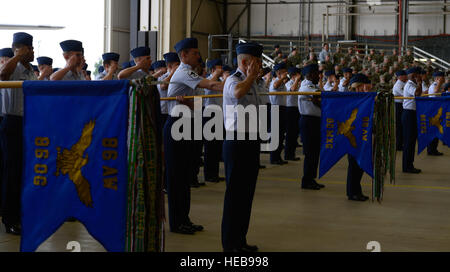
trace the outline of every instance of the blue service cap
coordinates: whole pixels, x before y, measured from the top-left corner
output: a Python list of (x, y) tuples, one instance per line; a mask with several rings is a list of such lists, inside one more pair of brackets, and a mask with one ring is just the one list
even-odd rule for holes
[(32, 46), (33, 40), (33, 36), (30, 35), (30, 34), (23, 32), (18, 32), (13, 34), (13, 44), (20, 44), (28, 46)]
[(130, 65), (130, 61), (125, 61), (127, 62), (123, 62), (122, 65), (122, 69), (126, 69), (132, 67)]
[(395, 73), (397, 77), (400, 76), (405, 76), (406, 74), (405, 70), (400, 70)]
[(259, 58), (262, 56), (263, 50), (263, 46), (262, 46), (259, 44), (253, 42), (250, 42), (246, 43), (241, 43), (236, 45), (236, 53), (237, 55), (244, 54), (248, 54)]
[(136, 64), (134, 60), (133, 60), (129, 61), (130, 68), (131, 67), (136, 66)]
[(34, 65), (32, 65), (33, 71), (38, 72), (39, 72), (38, 66)]
[(281, 63), (276, 64), (273, 69), (275, 70), (273, 71), (278, 71), (282, 69), (286, 69), (287, 67), (286, 63), (285, 62), (281, 62)]
[(230, 66), (226, 65), (225, 65), (222, 67), (223, 71), (231, 72), (233, 70)]
[(349, 83), (350, 87), (353, 83), (360, 83), (369, 84), (370, 82), (370, 81), (366, 75), (359, 73), (354, 75), (353, 75), (350, 80)]
[(150, 48), (145, 46), (141, 47), (138, 47), (134, 49), (130, 52), (133, 58), (135, 58), (143, 56), (150, 56)]
[(447, 91), (448, 91), (450, 86), (450, 82), (446, 83), (444, 86), (444, 90)]
[(67, 40), (62, 42), (61, 41), (60, 45), (63, 51), (64, 52), (68, 52), (72, 51), (77, 52), (83, 52), (84, 50), (82, 46), (82, 42), (75, 40)]
[(152, 64), (152, 68), (156, 70), (157, 69), (161, 68), (166, 67), (166, 62), (162, 60), (158, 60), (160, 61), (157, 61)]
[(174, 52), (170, 52), (163, 55), (163, 56), (166, 62), (167, 63), (180, 62), (180, 60), (178, 54)]
[(343, 73), (348, 73), (346, 72), (351, 73), (354, 71), (350, 68), (346, 67), (342, 69)]
[(85, 63), (82, 68), (82, 70), (86, 70), (85, 71), (87, 70), (88, 64)]
[(53, 68), (52, 72), (53, 70), (53, 74), (54, 73), (58, 71), (59, 70), (61, 69), (59, 68)]
[(120, 58), (120, 55), (116, 53), (110, 52), (111, 53), (106, 53), (102, 55), (103, 62), (104, 61), (110, 61), (110, 60), (118, 62)]
[(435, 71), (432, 76), (435, 77), (444, 77), (445, 75), (445, 73), (441, 71)]
[(220, 59), (214, 59), (207, 62), (207, 64), (208, 68), (210, 69), (214, 68), (214, 67), (219, 65), (223, 65), (222, 60)]
[(14, 53), (11, 48), (2, 48), (4, 49), (0, 49), (0, 57), (7, 57), (11, 58), (14, 57)]
[(417, 74), (421, 73), (421, 69), (418, 67), (411, 67), (413, 68), (409, 68), (406, 72), (407, 75), (414, 73), (418, 73)]
[(105, 71), (104, 66), (99, 66), (98, 68), (98, 72), (101, 73)]
[(91, 76), (89, 75), (91, 75), (91, 71), (87, 70), (89, 71), (86, 71), (87, 75)]
[(174, 48), (178, 54), (181, 50), (193, 48), (198, 48), (198, 40), (195, 38), (186, 38), (175, 44)]
[(44, 57), (39, 57), (35, 60), (37, 60), (38, 65), (47, 65), (51, 66), (53, 62), (52, 58), (47, 57), (43, 56)]
[(301, 73), (301, 69), (296, 67), (291, 67), (288, 69), (288, 73), (290, 74)]
[(325, 71), (325, 76), (328, 77), (332, 75), (335, 75), (335, 71), (331, 70), (327, 71)]
[(302, 69), (302, 74), (305, 76), (312, 72), (318, 72), (318, 65), (314, 63), (310, 64), (306, 66)]

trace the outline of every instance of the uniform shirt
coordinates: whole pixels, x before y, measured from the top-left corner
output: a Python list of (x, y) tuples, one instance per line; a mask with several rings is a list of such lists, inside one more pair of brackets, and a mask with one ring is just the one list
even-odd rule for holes
[(424, 81), (422, 81), (422, 90), (423, 92), (427, 92), (429, 88), (428, 84)]
[(81, 72), (77, 73), (73, 73), (72, 71), (68, 71), (61, 80), (64, 81), (68, 81), (73, 80), (71, 81), (87, 80)]
[[(269, 90), (266, 86), (266, 83), (264, 79), (265, 78), (262, 78), (257, 80), (258, 92), (258, 94), (266, 94), (270, 91)], [(259, 104), (262, 105), (270, 104), (270, 100), (268, 95), (258, 95), (259, 99)]]
[[(164, 114), (168, 114), (168, 101), (162, 101), (160, 102), (161, 108), (161, 113)], [(158, 90), (160, 95), (160, 98), (167, 97), (168, 92), (168, 88), (167, 90), (162, 90), (161, 88), (161, 84), (158, 84), (157, 87)], [(170, 72), (168, 72), (158, 78), (158, 81), (162, 81), (166, 79), (170, 74)]]
[(129, 80), (137, 79), (146, 78), (144, 77), (149, 76), (149, 74), (144, 72), (144, 71), (140, 69), (141, 70), (136, 71), (126, 79), (130, 79)]
[(343, 86), (343, 84), (346, 79), (344, 76), (340, 81), (338, 88), (339, 92), (348, 92), (349, 90), (348, 86)]
[[(393, 87), (393, 92), (394, 96), (398, 96), (399, 97), (403, 96), (403, 90), (406, 83), (400, 80), (397, 80)], [(395, 99), (395, 103), (401, 103), (404, 101), (401, 99)]]
[[(182, 62), (181, 62), (179, 66), (173, 75), (170, 81), (167, 95), (168, 97), (185, 96), (191, 96), (195, 95), (195, 90), (200, 82), (204, 79), (193, 71), (191, 66)], [(172, 111), (179, 102), (175, 100), (171, 101), (168, 101), (168, 111), (170, 115), (176, 117), (175, 115), (172, 115)]]
[(104, 78), (107, 74), (106, 71), (104, 71), (100, 73), (96, 76), (95, 80), (100, 80)]
[[(289, 107), (298, 107), (298, 95), (290, 95), (286, 96), (286, 106)], [(296, 90), (292, 91), (291, 88), (295, 81), (292, 79), (286, 83), (285, 87), (288, 92), (296, 92), (299, 90)]]
[[(205, 107), (211, 105), (218, 105), (221, 107), (222, 107), (223, 101), (223, 99), (219, 97), (215, 98), (208, 98), (204, 99), (204, 105)], [(211, 95), (222, 94), (222, 92), (218, 91), (208, 90), (210, 89), (204, 89), (204, 94), (207, 95)], [(213, 78), (213, 75), (210, 75), (206, 78), (209, 79), (209, 80)]]
[[(286, 106), (286, 96), (276, 95), (274, 95), (269, 97), (270, 101), (272, 105)], [(274, 78), (270, 84), (269, 90), (269, 94), (271, 92), (286, 92), (286, 89), (285, 84), (281, 84), (276, 90), (274, 87), (274, 83), (278, 81), (279, 80), (278, 78)]]
[[(404, 97), (415, 97), (415, 93), (417, 86), (417, 84), (410, 80), (408, 80), (404, 87), (403, 94)], [(415, 99), (405, 99), (403, 102), (403, 108), (409, 110), (416, 110), (416, 104)]]
[[(316, 106), (311, 100), (313, 96), (309, 95), (299, 95), (298, 98), (298, 106), (300, 114), (303, 115), (313, 116), (320, 117), (321, 115), (321, 111), (320, 107)], [(318, 87), (312, 83), (312, 81), (306, 79), (301, 82), (300, 92), (314, 92), (318, 90)]]
[[(225, 83), (223, 93), (223, 100), (224, 122), (225, 127), (226, 131), (237, 131), (237, 112), (234, 113), (227, 110), (227, 106), (236, 109), (237, 105), (241, 105), (244, 107), (251, 105), (256, 105), (256, 112), (258, 112), (259, 99), (258, 96), (258, 85), (254, 81), (251, 87), (247, 94), (240, 98), (236, 98), (234, 93), (237, 84), (245, 80), (247, 76), (238, 68), (236, 72), (232, 75), (228, 77)], [(249, 118), (248, 114), (245, 114), (245, 132), (250, 132), (249, 127)]]
[(323, 48), (319, 55), (319, 60), (321, 63), (325, 62), (326, 56), (330, 55), (329, 54), (329, 52), (324, 49)]
[(335, 82), (331, 82), (327, 81), (323, 88), (324, 88), (325, 91), (332, 91), (332, 88), (333, 90), (335, 84), (333, 83)]
[[(6, 89), (2, 89), (2, 113), (3, 115), (7, 114), (10, 115), (23, 116), (23, 89), (19, 88), (15, 89), (8, 88)], [(30, 70), (26, 69), (22, 64), (23, 63), (18, 63), (14, 71), (11, 75), (9, 80), (12, 81), (37, 80), (37, 78), (32, 69)]]
[[(430, 94), (434, 94), (438, 92), (440, 90), (436, 90), (437, 84), (438, 86), (437, 82), (433, 82), (430, 86), (428, 90), (429, 95)], [(434, 96), (429, 96), (432, 97), (436, 97)]]
[[(104, 78), (107, 74), (106, 70), (100, 73), (96, 76), (96, 80), (100, 80)], [(117, 73), (114, 73), (112, 79), (113, 80), (118, 80), (118, 78)]]

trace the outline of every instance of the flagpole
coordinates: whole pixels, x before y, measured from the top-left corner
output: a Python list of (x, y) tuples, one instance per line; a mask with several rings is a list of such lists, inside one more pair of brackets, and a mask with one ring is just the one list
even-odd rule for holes
[[(291, 95), (310, 95), (314, 96), (321, 95), (321, 92), (272, 92), (270, 93), (259, 93), (258, 95), (266, 96)], [(19, 89), (23, 87), (23, 81), (0, 81), (0, 88), (10, 88), (15, 89), (13, 88)], [(197, 97), (202, 99), (211, 98), (219, 98), (224, 96), (221, 93), (216, 95), (211, 95), (189, 96), (185, 96), (184, 99), (193, 99)], [(164, 97), (159, 100), (166, 101), (176, 100), (175, 97)], [(163, 84), (167, 84), (167, 82), (153, 81), (149, 84), (154, 85)], [(441, 95), (440, 92), (435, 94), (425, 94), (420, 97), (437, 96)], [(415, 97), (394, 97), (394, 99), (415, 99)], [(130, 85), (134, 84), (130, 80)]]

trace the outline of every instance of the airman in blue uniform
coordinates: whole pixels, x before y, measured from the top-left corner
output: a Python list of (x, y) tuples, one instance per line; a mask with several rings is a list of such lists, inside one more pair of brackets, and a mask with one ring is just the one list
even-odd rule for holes
[[(251, 130), (248, 115), (240, 116), (234, 113), (237, 107), (241, 106), (245, 107), (253, 105), (257, 107), (259, 104), (257, 78), (260, 72), (262, 63), (261, 59), (263, 47), (254, 43), (246, 43), (236, 45), (236, 51), (238, 58), (238, 67), (235, 73), (226, 79), (223, 96), (224, 122), (227, 136), (224, 142), (223, 151), (225, 167), (226, 185), (222, 224), (222, 244), (224, 251), (245, 252), (253, 252), (258, 251), (258, 247), (248, 245), (246, 237), (249, 227), (252, 205), (259, 169), (260, 140), (251, 140), (251, 135), (256, 132)], [(244, 128), (238, 125), (238, 121), (242, 119), (245, 123)], [(243, 136), (245, 140), (238, 140), (238, 135)], [(230, 135), (235, 136), (230, 139)]]
[[(403, 104), (402, 122), (403, 126), (403, 156), (402, 167), (404, 173), (412, 173), (416, 174), (421, 172), (421, 170), (414, 167), (413, 163), (415, 154), (415, 147), (417, 139), (417, 126), (416, 107), (416, 103), (415, 99), (404, 99)], [(404, 87), (403, 96), (415, 98), (413, 97), (421, 96), (422, 92), (421, 69), (417, 67), (413, 67), (406, 71), (408, 77), (408, 81)]]
[[(194, 70), (200, 63), (200, 53), (198, 47), (198, 41), (194, 38), (189, 38), (179, 41), (175, 46), (178, 56), (180, 57), (181, 63), (172, 76), (168, 89), (167, 97), (176, 97), (175, 101), (168, 101), (168, 109), (169, 115), (164, 128), (164, 148), (169, 211), (169, 221), (170, 231), (183, 234), (193, 234), (197, 231), (203, 230), (203, 226), (199, 225), (194, 225), (189, 218), (190, 206), (190, 185), (193, 181), (195, 177), (195, 166), (192, 158), (194, 150), (194, 142), (191, 134), (191, 139), (183, 138), (179, 139), (172, 134), (172, 128), (175, 122), (183, 118), (189, 118), (186, 121), (193, 124), (192, 111), (194, 107), (193, 100), (184, 99), (184, 96), (190, 96), (194, 94), (195, 89), (202, 88), (219, 91), (223, 90), (223, 83), (216, 81), (210, 81), (199, 76)], [(185, 105), (190, 109), (191, 117), (185, 116), (180, 117), (178, 113), (179, 105)]]
[[(0, 126), (1, 140), (1, 147), (3, 162), (3, 166), (1, 207), (3, 212), (2, 217), (2, 221), (6, 228), (6, 232), (17, 235), (21, 233), (21, 224), (20, 226), (21, 213), (22, 158), (23, 148), (22, 138), (23, 136), (23, 116), (24, 110), (22, 89), (2, 89), (2, 113), (4, 117)], [(29, 33), (19, 32), (13, 35), (12, 49), (15, 55), (0, 67), (0, 80), (8, 81), (38, 80), (32, 69), (31, 63), (34, 59), (33, 38)]]
[[(304, 168), (302, 180), (302, 188), (305, 189), (319, 190), (325, 186), (316, 182), (318, 165), (319, 165), (320, 147), (320, 136), (321, 116), (320, 101), (318, 96), (304, 95), (299, 95), (298, 104), (300, 115), (300, 120), (299, 124), (302, 142), (303, 142), (303, 152), (305, 156), (304, 164)], [(317, 85), (319, 82), (320, 78), (317, 64), (313, 63), (306, 66), (302, 69), (302, 73), (305, 77), (301, 84), (300, 92), (315, 92), (319, 91)]]
[(83, 74), (79, 69), (83, 62), (83, 54), (84, 50), (80, 41), (74, 40), (67, 40), (60, 43), (60, 45), (63, 51), (63, 56), (66, 61), (66, 65), (64, 68), (60, 69), (52, 74), (50, 78), (52, 80), (87, 80)]

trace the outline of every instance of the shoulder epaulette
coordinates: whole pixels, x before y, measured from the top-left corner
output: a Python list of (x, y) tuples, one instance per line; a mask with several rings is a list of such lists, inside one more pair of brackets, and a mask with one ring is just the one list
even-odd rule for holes
[(237, 73), (233, 74), (233, 76), (240, 77), (242, 75), (241, 72), (235, 72)]

